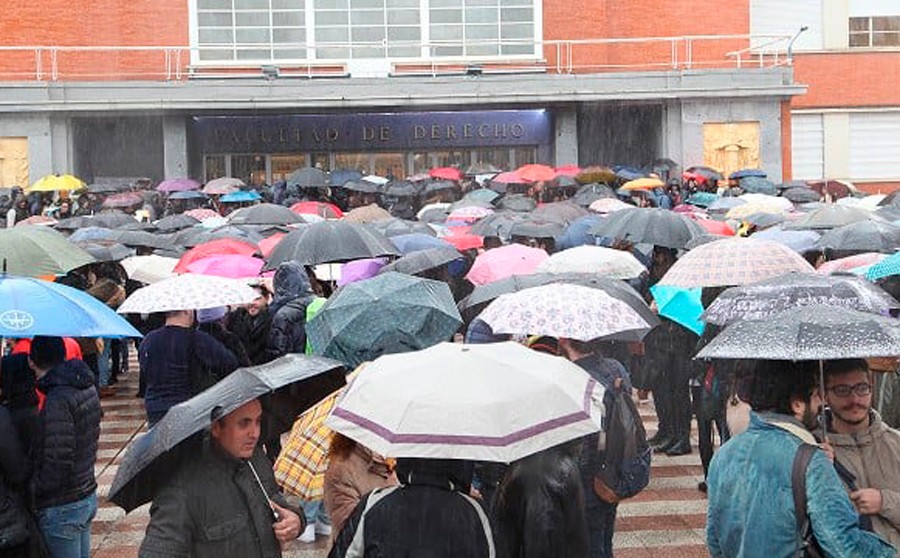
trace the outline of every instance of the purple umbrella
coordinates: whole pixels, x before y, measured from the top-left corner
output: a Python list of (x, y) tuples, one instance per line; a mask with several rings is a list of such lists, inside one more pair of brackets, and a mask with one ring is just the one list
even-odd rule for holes
[(156, 189), (161, 192), (174, 192), (196, 190), (200, 188), (200, 184), (192, 179), (186, 178), (173, 178), (171, 179), (166, 179), (158, 185)]
[(342, 265), (340, 278), (337, 283), (339, 287), (374, 277), (378, 274), (379, 270), (387, 263), (384, 258), (372, 258), (352, 261)]

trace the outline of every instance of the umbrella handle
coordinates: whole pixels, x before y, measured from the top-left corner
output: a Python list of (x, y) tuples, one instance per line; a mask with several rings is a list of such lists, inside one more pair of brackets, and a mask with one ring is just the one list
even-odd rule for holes
[(819, 362), (819, 386), (820, 396), (822, 403), (822, 407), (819, 420), (822, 429), (823, 443), (828, 443), (828, 435), (827, 431), (828, 421), (828, 416), (830, 412), (830, 407), (827, 405), (825, 397), (825, 386), (824, 365), (824, 361), (820, 359)]

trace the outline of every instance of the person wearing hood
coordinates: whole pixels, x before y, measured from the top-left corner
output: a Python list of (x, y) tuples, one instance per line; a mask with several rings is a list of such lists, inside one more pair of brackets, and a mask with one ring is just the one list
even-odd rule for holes
[(274, 298), (268, 309), (272, 318), (265, 353), (267, 362), (289, 353), (304, 353), (306, 348), (306, 333), (305, 328), (307, 307), (315, 297), (310, 280), (304, 267), (297, 262), (289, 261), (279, 265), (273, 278)]
[(859, 514), (870, 518), (873, 530), (900, 549), (900, 432), (887, 426), (872, 408), (873, 384), (866, 361), (861, 359), (827, 361), (824, 367), (826, 400), (831, 410), (831, 417), (827, 439), (834, 451), (835, 461), (847, 469), (854, 478), (850, 497)]
[(93, 373), (84, 362), (78, 359), (65, 360), (65, 346), (61, 338), (37, 336), (31, 344), (29, 363), (35, 372), (38, 388), (47, 396), (40, 414), (39, 438), (36, 443), (33, 470), (30, 486), (33, 502), (37, 512), (38, 525), (51, 557), (88, 557), (90, 553), (90, 527), (97, 510), (96, 481), (94, 469), (99, 441), (101, 412), (99, 397), (94, 384)]
[(260, 294), (254, 301), (245, 307), (241, 307), (229, 313), (226, 319), (225, 327), (241, 339), (245, 347), (252, 365), (258, 365), (266, 361), (265, 353), (271, 324), (271, 314), (269, 308), (269, 294), (264, 285), (260, 285), (253, 288)]
[(427, 556), (431, 558), (483, 557), (492, 558), (498, 555), (492, 523), (480, 502), (469, 495), (474, 465), (469, 461), (444, 459), (399, 458), (396, 465), (396, 472), (400, 485), (374, 490), (362, 499), (344, 525), (329, 554), (329, 558), (397, 556)]

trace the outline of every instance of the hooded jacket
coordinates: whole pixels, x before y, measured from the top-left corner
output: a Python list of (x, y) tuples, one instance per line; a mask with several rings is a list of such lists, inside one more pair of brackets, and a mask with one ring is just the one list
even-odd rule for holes
[(305, 330), (306, 314), (306, 307), (314, 297), (309, 278), (303, 266), (295, 261), (280, 263), (273, 278), (274, 298), (269, 308), (272, 320), (265, 352), (267, 362), (289, 353), (304, 353), (306, 348), (306, 334)]
[(885, 538), (896, 547), (900, 549), (900, 431), (889, 428), (875, 411), (871, 411), (870, 427), (864, 432), (857, 434), (845, 434), (829, 433), (828, 438), (834, 449), (836, 459), (855, 475), (857, 487), (880, 489), (882, 496), (882, 512), (871, 517), (875, 532)]
[(94, 493), (97, 486), (94, 470), (100, 431), (101, 408), (91, 369), (82, 360), (72, 359), (59, 364), (38, 380), (37, 385), (46, 395), (45, 403), (40, 415), (40, 435), (35, 444), (35, 465), (31, 483), (36, 509), (42, 509), (58, 506), (80, 500)]

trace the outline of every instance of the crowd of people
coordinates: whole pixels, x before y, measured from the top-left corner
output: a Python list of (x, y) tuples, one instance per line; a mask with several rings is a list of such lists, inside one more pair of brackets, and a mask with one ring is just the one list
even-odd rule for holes
[[(276, 464), (283, 453), (281, 431), (266, 418), (264, 403), (256, 399), (214, 419), (195, 458), (178, 469), (154, 498), (140, 556), (278, 556), (289, 541), (327, 539), (331, 556), (417, 556), (612, 557), (617, 504), (647, 484), (640, 485), (624, 496), (611, 488), (604, 473), (617, 436), (633, 436), (659, 454), (678, 456), (692, 453), (691, 430), (696, 419), (703, 478), (696, 488), (708, 494), (707, 544), (712, 556), (787, 556), (808, 542), (826, 556), (895, 556), (900, 544), (900, 468), (899, 395), (890, 398), (890, 387), (897, 384), (896, 360), (878, 380), (865, 359), (825, 361), (823, 386), (818, 385), (818, 363), (752, 360), (732, 361), (693, 360), (694, 355), (720, 331), (710, 324), (702, 335), (667, 317), (639, 343), (546, 337), (513, 339), (575, 363), (605, 388), (604, 404), (610, 414), (624, 398), (655, 406), (660, 425), (653, 438), (616, 429), (578, 439), (508, 464), (383, 456), (337, 432), (331, 440), (322, 500), (300, 501), (276, 481)], [(130, 340), (45, 337), (11, 344), (0, 368), (0, 551), (5, 556), (89, 557), (91, 522), (97, 511), (96, 461), (101, 415), (100, 398), (115, 394), (116, 377), (127, 372)], [(290, 261), (278, 265), (270, 281), (254, 281), (257, 298), (248, 305), (129, 317), (145, 337), (137, 342), (140, 386), (148, 427), (153, 428), (173, 406), (190, 399), (242, 367), (261, 365), (289, 354), (311, 354), (305, 327), (336, 287), (309, 267)], [(427, 203), (453, 202), (482, 186), (470, 181), (428, 198), (421, 194), (414, 202), (330, 189), (283, 186), (260, 192), (267, 201), (290, 205), (302, 199), (335, 203), (346, 211), (375, 201), (400, 218), (411, 219)], [(58, 281), (84, 290), (114, 309), (140, 286), (114, 261), (76, 268)], [(8, 202), (12, 222), (42, 213), (57, 219), (94, 212), (103, 203), (95, 195), (50, 199), (16, 192)], [(651, 290), (683, 253), (667, 246), (638, 247), (621, 238), (596, 240), (632, 253), (648, 267), (646, 273), (628, 283), (651, 305)], [(621, 195), (621, 201), (635, 206), (674, 208), (702, 189), (693, 179)], [(458, 302), (474, 288), (463, 279), (477, 255), (511, 240), (489, 235), (478, 249), (462, 250), (463, 265), (428, 271), (427, 277), (448, 282)], [(508, 188), (506, 195), (552, 204), (575, 196), (580, 186), (536, 182)], [(138, 210), (158, 218), (188, 209), (148, 189)], [(457, 333), (469, 343), (508, 340), (475, 318)], [(539, 236), (510, 239), (552, 251), (562, 248)], [(629, 464), (629, 475), (650, 475), (650, 458)], [(703, 288), (702, 306), (707, 309), (724, 288)], [(198, 202), (223, 215), (223, 206), (213, 198)], [(880, 284), (891, 295), (897, 294), (895, 276)], [(798, 477), (804, 481), (802, 512), (795, 491)], [(821, 260), (822, 252), (804, 255), (810, 262)], [(822, 420), (823, 404), (832, 411)]]

